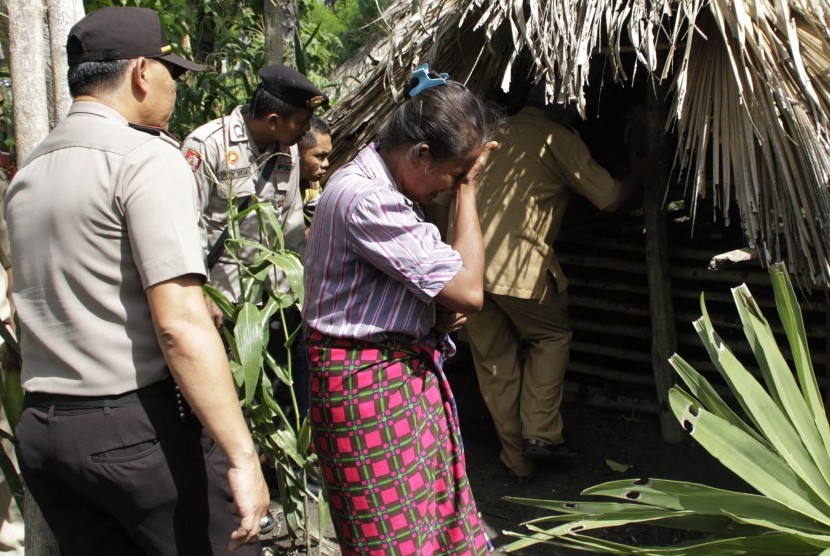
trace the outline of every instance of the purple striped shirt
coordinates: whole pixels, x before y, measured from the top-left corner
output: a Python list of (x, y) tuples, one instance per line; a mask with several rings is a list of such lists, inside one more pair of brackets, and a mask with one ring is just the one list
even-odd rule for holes
[(460, 254), (442, 241), (437, 228), (426, 221), (419, 206), (399, 192), (388, 170), (371, 144), (359, 152), (353, 161), (339, 169), (329, 180), (318, 203), (309, 235), (305, 258), (305, 297), (303, 313), (307, 326), (329, 336), (367, 340), (381, 340), (389, 333), (400, 333), (420, 338), (429, 332), (435, 321), (434, 298), (457, 273), (462, 263)]

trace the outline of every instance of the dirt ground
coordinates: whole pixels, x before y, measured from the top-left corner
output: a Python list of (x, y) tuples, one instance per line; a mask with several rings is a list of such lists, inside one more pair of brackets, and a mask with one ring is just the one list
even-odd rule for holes
[[(586, 402), (566, 397), (563, 412), (566, 442), (578, 451), (578, 455), (566, 462), (551, 462), (537, 467), (532, 480), (525, 484), (516, 484), (508, 479), (499, 459), (500, 445), (488, 413), (481, 398), (469, 354), (461, 348), (457, 360), (448, 366), (448, 373), (457, 399), (465, 448), (467, 453), (468, 473), (479, 509), (492, 534), (492, 540), (497, 549), (516, 539), (503, 535), (504, 531), (522, 531), (521, 522), (552, 513), (502, 500), (506, 496), (556, 500), (589, 500), (579, 493), (589, 486), (620, 479), (650, 477), (702, 483), (722, 488), (746, 490), (745, 484), (685, 434), (682, 443), (670, 444), (663, 441), (658, 418), (655, 414), (633, 411), (628, 413), (590, 407)], [(658, 528), (637, 527), (616, 530), (608, 536), (616, 541), (645, 546), (672, 544), (688, 538), (681, 532)], [(568, 556), (588, 554), (583, 551), (571, 551), (543, 544), (520, 552), (525, 555)], [(606, 459), (632, 467), (623, 473), (612, 470)]]
[[(566, 462), (555, 462), (539, 465), (530, 483), (516, 484), (509, 480), (499, 460), (500, 444), (479, 391), (467, 344), (459, 342), (459, 354), (447, 363), (447, 373), (456, 397), (467, 460), (467, 471), (478, 506), (496, 550), (495, 556), (503, 555), (499, 548), (516, 539), (505, 535), (504, 531), (522, 531), (522, 522), (551, 513), (503, 500), (504, 496), (510, 496), (556, 500), (587, 500), (578, 494), (585, 488), (604, 482), (628, 478), (651, 477), (703, 483), (717, 487), (745, 490), (744, 483), (685, 435), (682, 443), (670, 444), (663, 441), (657, 416), (651, 413), (632, 411), (627, 412), (597, 409), (572, 396), (566, 396), (563, 413), (567, 443), (580, 453)], [(681, 532), (653, 527), (635, 527), (615, 530), (607, 535), (616, 541), (644, 546), (672, 544), (689, 538)], [(543, 545), (539, 545), (518, 553), (529, 556), (574, 556), (588, 553)], [(305, 554), (303, 549), (278, 541), (272, 553), (283, 556)], [(612, 470), (606, 460), (629, 466), (629, 470), (623, 473)], [(334, 556), (339, 551), (331, 549), (323, 552)], [(651, 392), (641, 392), (645, 399)], [(332, 546), (337, 540), (331, 535)]]

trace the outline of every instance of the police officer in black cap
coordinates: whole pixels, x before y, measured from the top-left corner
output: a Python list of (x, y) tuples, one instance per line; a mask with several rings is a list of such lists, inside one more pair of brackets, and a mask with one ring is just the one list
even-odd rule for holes
[[(17, 429), (19, 462), (25, 481), (60, 543), (61, 554), (69, 556), (150, 554), (172, 556), (235, 554), (257, 556), (262, 552), (257, 537), (270, 501), (256, 450), (241, 411), (223, 345), (203, 301), (202, 285), (206, 277), (192, 173), (172, 138), (163, 133), (172, 114), (176, 96), (176, 75), (202, 67), (172, 53), (155, 10), (112, 6), (92, 12), (71, 28), (67, 43), (69, 88), (74, 101), (67, 117), (39, 145), (18, 172), (9, 189), (6, 208), (15, 274), (13, 296), (21, 324), (23, 367), (24, 408)], [(189, 415), (181, 396), (188, 401), (196, 416)]]
[[(260, 82), (248, 104), (238, 107), (228, 116), (214, 120), (198, 128), (185, 139), (182, 150), (196, 178), (203, 223), (207, 234), (206, 253), (211, 283), (233, 302), (242, 302), (237, 259), (249, 265), (257, 255), (256, 248), (242, 245), (234, 254), (227, 251), (223, 240), (227, 237), (229, 200), (245, 207), (252, 197), (272, 205), (282, 229), (286, 248), (300, 254), (304, 252), (305, 230), (297, 143), (310, 127), (310, 120), (316, 109), (328, 101), (325, 95), (300, 72), (282, 64), (272, 64), (258, 71)], [(299, 334), (292, 347), (294, 382), (301, 414), (307, 406), (307, 373), (305, 349)], [(242, 238), (257, 242), (262, 240), (262, 231), (256, 215), (252, 214), (239, 225)], [(276, 289), (285, 292), (289, 289), (283, 274), (275, 269), (271, 279)], [(272, 333), (273, 352), (277, 357), (282, 345), (282, 334)], [(300, 324), (298, 311), (294, 324)]]

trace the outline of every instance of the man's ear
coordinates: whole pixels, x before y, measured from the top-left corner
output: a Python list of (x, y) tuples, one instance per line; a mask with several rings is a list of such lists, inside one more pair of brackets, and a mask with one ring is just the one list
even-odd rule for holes
[(271, 113), (266, 117), (266, 122), (269, 127), (273, 129), (277, 129), (281, 123), (280, 116), (276, 113)]
[(130, 62), (133, 64), (129, 71), (131, 80), (133, 87), (139, 90), (143, 94), (147, 94), (150, 88), (149, 81), (149, 66), (150, 64), (147, 58), (139, 57)]

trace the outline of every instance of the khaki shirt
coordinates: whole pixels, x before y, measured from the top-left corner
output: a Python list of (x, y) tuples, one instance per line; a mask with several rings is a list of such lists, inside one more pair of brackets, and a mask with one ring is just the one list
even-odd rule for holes
[(484, 241), (486, 261), (484, 287), (486, 292), (526, 299), (542, 299), (547, 293), (546, 270), (555, 277), (558, 291), (563, 292), (567, 286), (567, 281), (555, 256), (553, 246), (572, 191), (584, 196), (599, 208), (605, 208), (616, 199), (620, 191), (620, 184), (593, 160), (587, 147), (574, 132), (549, 120), (542, 109), (526, 107), (509, 119), (509, 134), (492, 156), (482, 175), (477, 189), (478, 209)]
[(23, 388), (28, 391), (87, 396), (114, 395), (156, 383), (170, 375), (158, 341), (145, 291), (150, 286), (185, 275), (205, 275), (200, 238), (193, 176), (173, 139), (130, 128), (121, 114), (99, 102), (74, 102), (67, 117), (39, 145), (13, 179), (5, 201), (14, 273), (13, 298), (21, 324), (22, 372)]
[[(275, 144), (260, 152), (249, 133), (241, 112), (242, 107), (238, 107), (227, 117), (212, 121), (198, 128), (185, 139), (182, 150), (196, 178), (202, 220), (207, 235), (205, 249), (206, 254), (227, 227), (227, 214), (230, 200), (236, 198), (238, 203), (243, 198), (255, 193), (261, 170), (271, 156), (276, 156), (277, 160), (258, 197), (272, 204), (282, 229), (286, 248), (302, 254), (305, 244), (304, 222), (302, 198), (299, 187), (299, 157), (297, 147), (281, 148)], [(226, 248), (210, 272), (210, 282), (233, 301), (237, 301), (241, 293), (237, 263)], [(241, 237), (254, 241), (262, 241), (261, 229), (256, 214), (252, 213), (240, 224)], [(248, 265), (253, 261), (257, 253), (255, 248), (247, 246), (240, 249), (239, 258)], [(281, 290), (285, 289), (280, 275), (273, 279)]]

